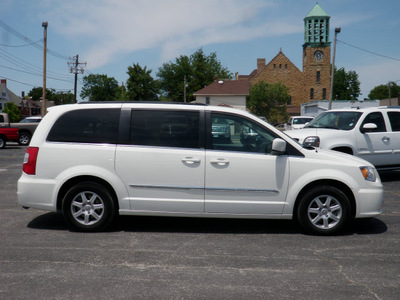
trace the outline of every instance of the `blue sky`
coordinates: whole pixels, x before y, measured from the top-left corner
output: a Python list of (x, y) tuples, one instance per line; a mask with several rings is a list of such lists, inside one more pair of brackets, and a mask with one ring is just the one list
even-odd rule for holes
[[(214, 51), (223, 65), (233, 73), (244, 75), (251, 73), (256, 67), (257, 58), (265, 58), (268, 63), (280, 50), (301, 70), (302, 66), (302, 45), (304, 41), (304, 19), (316, 3), (314, 0), (100, 0), (2, 0), (0, 20), (0, 78), (7, 78), (7, 87), (19, 96), (23, 90), (27, 93), (35, 86), (42, 86), (43, 50), (43, 33), (42, 22), (48, 21), (48, 48), (51, 52), (47, 56), (47, 88), (73, 91), (73, 76), (68, 70), (67, 60), (78, 54), (80, 62), (87, 62), (86, 71), (95, 74), (105, 74), (116, 79), (120, 84), (127, 81), (127, 68), (135, 63), (152, 70), (154, 78), (162, 63), (171, 62), (181, 55), (190, 55), (201, 47), (207, 55)], [(336, 52), (336, 67), (357, 71), (361, 82), (362, 98), (367, 97), (371, 89), (378, 85), (394, 81), (400, 85), (400, 0), (318, 0), (319, 5), (331, 16), (330, 33), (332, 43), (335, 27), (341, 27)], [(90, 73), (79, 74), (78, 90), (79, 94), (83, 76)]]

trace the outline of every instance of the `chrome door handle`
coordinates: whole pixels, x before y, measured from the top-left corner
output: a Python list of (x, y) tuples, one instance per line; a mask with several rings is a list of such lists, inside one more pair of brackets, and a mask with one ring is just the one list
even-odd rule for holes
[(182, 158), (181, 161), (187, 164), (190, 164), (199, 163), (202, 161), (198, 158), (188, 157), (184, 157), (186, 158)]
[(223, 159), (224, 158), (219, 158), (217, 159), (211, 159), (210, 162), (212, 164), (216, 164), (220, 166), (227, 165), (229, 164), (229, 160)]

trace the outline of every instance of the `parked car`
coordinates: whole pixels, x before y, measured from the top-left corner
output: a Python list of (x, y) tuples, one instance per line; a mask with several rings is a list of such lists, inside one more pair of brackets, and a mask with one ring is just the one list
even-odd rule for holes
[(314, 147), (339, 151), (360, 157), (370, 162), (378, 168), (383, 170), (396, 169), (400, 169), (400, 107), (372, 107), (374, 108), (355, 109), (341, 109), (328, 111), (319, 115), (301, 130), (295, 131), (288, 131), (286, 133), (297, 140), (306, 147)]
[(230, 124), (228, 123), (227, 123), (226, 119), (219, 119), (217, 118), (213, 120), (212, 127), (212, 134), (213, 138), (217, 138), (222, 139), (229, 140), (231, 136), (230, 128)]
[(9, 119), (8, 114), (4, 113), (0, 113), (0, 126), (3, 127), (14, 127), (19, 129), (19, 136), (17, 140), (16, 141), (21, 145), (28, 145), (33, 134), (42, 118), (41, 116), (31, 116), (24, 119), (17, 123), (10, 123)]
[(303, 128), (306, 124), (313, 120), (313, 117), (309, 116), (292, 116), (294, 117), (290, 117), (288, 122), (284, 125), (286, 125), (284, 130), (294, 130)]
[[(355, 218), (369, 218), (380, 215), (383, 197), (383, 188), (378, 174), (373, 166), (364, 160), (333, 151), (316, 151), (305, 148), (271, 125), (244, 111), (223, 107), (192, 105), (137, 103), (83, 103), (52, 107), (39, 125), (26, 152), (23, 165), (23, 172), (18, 182), (17, 192), (19, 204), (25, 207), (62, 212), (68, 224), (77, 229), (85, 231), (96, 231), (105, 229), (117, 215), (136, 215), (232, 218), (296, 219), (304, 230), (316, 234), (334, 234), (339, 232)], [(214, 137), (213, 125), (221, 122), (232, 127), (232, 141), (228, 143)], [(258, 137), (243, 144), (239, 138), (242, 127), (249, 127)], [(173, 128), (178, 128), (179, 134), (175, 134)]]
[(18, 139), (18, 128), (6, 128), (0, 127), (0, 149), (5, 148), (7, 141), (13, 141)]

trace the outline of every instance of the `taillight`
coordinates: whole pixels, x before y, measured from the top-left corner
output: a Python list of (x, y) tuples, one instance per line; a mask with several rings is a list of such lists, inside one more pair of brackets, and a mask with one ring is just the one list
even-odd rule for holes
[(28, 147), (26, 152), (25, 155), (23, 165), (23, 172), (24, 172), (29, 175), (35, 175), (36, 173), (36, 165), (39, 148), (37, 147)]

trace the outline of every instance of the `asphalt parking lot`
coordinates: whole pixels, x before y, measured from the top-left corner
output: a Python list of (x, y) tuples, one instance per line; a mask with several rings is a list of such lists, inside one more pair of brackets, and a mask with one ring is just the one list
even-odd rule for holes
[(380, 216), (367, 221), (357, 221), (344, 235), (328, 237), (311, 236), (303, 234), (294, 222), (275, 220), (236, 220), (136, 217), (122, 216), (109, 231), (100, 233), (82, 233), (70, 231), (61, 215), (33, 209), (25, 210), (17, 205), (16, 187), (26, 147), (10, 144), (0, 152), (0, 299), (238, 299), (400, 299), (400, 172), (381, 173), (385, 189), (384, 213)]

